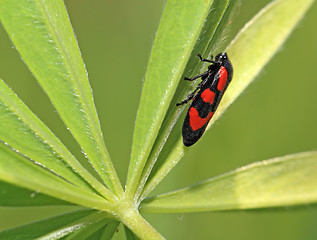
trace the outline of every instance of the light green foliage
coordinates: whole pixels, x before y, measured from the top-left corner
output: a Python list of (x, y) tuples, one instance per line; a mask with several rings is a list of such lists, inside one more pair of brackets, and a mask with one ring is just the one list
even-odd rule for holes
[(205, 67), (196, 57), (198, 52), (205, 56), (226, 50), (234, 67), (234, 79), (210, 125), (237, 99), (281, 46), (312, 4), (314, 0), (302, 0), (300, 6), (296, 0), (275, 0), (265, 7), (244, 27), (230, 44), (224, 40), (228, 24), (232, 21), (232, 15), (236, 10), (236, 1), (225, 0), (185, 1), (181, 4), (176, 0), (168, 0), (157, 33), (148, 65), (135, 125), (131, 156), (125, 191), (119, 180), (104, 142), (87, 74), (63, 1), (37, 0), (0, 0), (0, 19), (9, 36), (28, 67), (51, 101), (61, 118), (80, 146), (87, 159), (100, 178), (86, 170), (55, 135), (45, 126), (4, 82), (0, 79), (0, 207), (14, 206), (79, 205), (86, 209), (69, 213), (1, 232), (0, 239), (112, 239), (120, 222), (124, 224), (127, 239), (165, 239), (140, 215), (139, 211), (151, 213), (193, 212), (252, 209), (303, 205), (317, 202), (317, 192), (315, 187), (317, 182), (317, 152), (310, 152), (294, 154), (249, 165), (236, 170), (171, 193), (146, 198), (182, 158), (185, 152), (180, 131), (185, 107), (176, 107), (175, 103), (182, 99), (191, 91), (195, 84), (182, 82), (183, 76), (192, 76)]
[(287, 206), (305, 203), (316, 202), (317, 190), (315, 186), (317, 179), (317, 152), (304, 153), (296, 154), (260, 162), (243, 167), (234, 171), (175, 192), (170, 193), (147, 199), (141, 204), (141, 210), (145, 212), (191, 212), (225, 210), (232, 210)]

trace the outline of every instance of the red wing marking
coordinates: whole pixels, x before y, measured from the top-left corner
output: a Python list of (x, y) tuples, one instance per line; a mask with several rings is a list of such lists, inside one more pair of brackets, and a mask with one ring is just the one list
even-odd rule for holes
[(193, 131), (195, 131), (199, 129), (205, 125), (212, 117), (213, 116), (213, 112), (210, 112), (206, 118), (202, 118), (200, 117), (196, 108), (192, 107), (191, 107), (189, 111), (189, 123)]
[(218, 86), (217, 84), (217, 89), (222, 92), (224, 89), (226, 85), (228, 75), (227, 71), (225, 67), (221, 66), (221, 68), (220, 68), (218, 73), (219, 77)]
[(213, 92), (208, 88), (206, 89), (201, 93), (201, 97), (204, 102), (207, 103), (212, 104), (214, 100), (215, 94), (214, 92)]

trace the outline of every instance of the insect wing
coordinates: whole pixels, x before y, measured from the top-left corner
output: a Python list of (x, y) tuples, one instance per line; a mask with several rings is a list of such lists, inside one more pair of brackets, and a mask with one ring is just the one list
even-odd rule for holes
[(203, 134), (209, 122), (213, 115), (216, 108), (215, 103), (219, 103), (219, 93), (220, 93), (217, 89), (218, 82), (218, 78), (215, 78), (215, 74), (211, 74), (207, 81), (198, 93), (195, 98), (191, 104), (184, 120), (182, 132), (184, 145), (188, 147), (192, 145), (198, 141)]

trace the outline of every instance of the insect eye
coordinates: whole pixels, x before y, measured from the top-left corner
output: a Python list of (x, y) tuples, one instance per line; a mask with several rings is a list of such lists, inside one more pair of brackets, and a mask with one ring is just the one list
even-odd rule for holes
[(225, 53), (221, 53), (217, 55), (218, 60), (228, 59), (227, 58), (227, 54)]

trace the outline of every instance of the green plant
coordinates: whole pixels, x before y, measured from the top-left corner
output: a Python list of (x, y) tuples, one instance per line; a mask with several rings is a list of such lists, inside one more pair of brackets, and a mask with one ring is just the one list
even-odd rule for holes
[[(123, 190), (104, 144), (85, 68), (62, 1), (2, 1), (0, 7), (0, 19), (20, 54), (51, 100), (56, 109), (100, 177), (100, 181), (82, 167), (72, 155), (41, 121), (37, 119), (7, 86), (1, 81), (0, 107), (1, 113), (0, 123), (1, 155), (0, 167), (1, 201), (2, 206), (32, 206), (74, 204), (84, 207), (80, 210), (0, 233), (0, 239), (25, 239), (42, 238), (57, 239), (65, 236), (70, 239), (93, 236), (97, 238), (110, 239), (121, 221), (131, 230), (126, 229), (128, 239), (134, 239), (134, 234), (143, 239), (162, 239), (159, 233), (146, 222), (138, 212), (191, 212), (217, 210), (229, 210), (297, 205), (316, 202), (316, 152), (296, 154), (255, 164), (176, 192), (145, 199), (148, 195), (177, 163), (184, 153), (180, 132), (182, 108), (175, 108), (175, 103), (186, 96), (193, 86), (180, 82), (183, 76), (191, 76), (201, 71), (195, 56), (198, 52), (205, 54), (227, 50), (235, 69), (234, 78), (213, 121), (237, 98), (279, 48), (313, 1), (305, 0), (298, 7), (296, 1), (274, 1), (259, 13), (229, 46), (219, 46), (224, 34), (234, 6), (232, 1), (194, 1), (185, 3), (180, 7), (177, 1), (168, 1), (156, 38), (148, 67), (135, 128), (131, 160), (125, 191)], [(38, 191), (35, 198), (28, 197)]]

